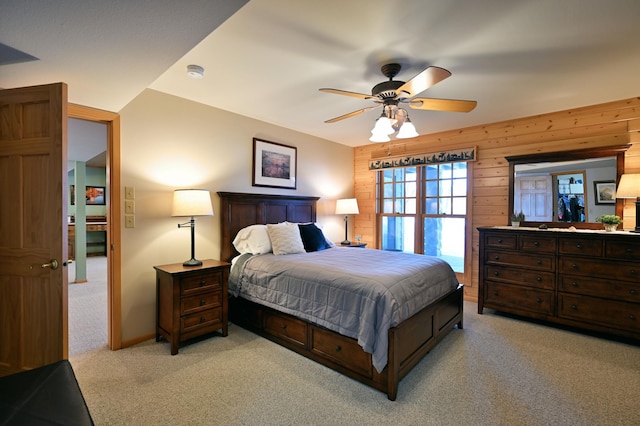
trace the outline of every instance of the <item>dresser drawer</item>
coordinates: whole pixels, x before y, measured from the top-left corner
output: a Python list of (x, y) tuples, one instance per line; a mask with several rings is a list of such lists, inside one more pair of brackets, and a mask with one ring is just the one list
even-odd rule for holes
[(214, 292), (203, 293), (198, 295), (187, 297), (183, 297), (181, 300), (181, 315), (186, 315), (190, 314), (222, 305), (222, 291), (212, 291)]
[(563, 274), (587, 276), (606, 278), (610, 280), (619, 280), (635, 282), (640, 281), (640, 262), (615, 262), (610, 260), (600, 259), (589, 259), (583, 258), (561, 257), (559, 261), (559, 272)]
[(487, 247), (497, 248), (514, 249), (516, 248), (516, 235), (493, 234), (489, 233), (486, 236), (486, 243)]
[(559, 294), (558, 299), (558, 316), (564, 318), (592, 323), (609, 327), (627, 330), (635, 332), (640, 331), (640, 304), (630, 303), (618, 301), (605, 300), (594, 297), (565, 294)]
[(495, 281), (503, 281), (540, 288), (549, 289), (554, 289), (555, 274), (551, 272), (533, 271), (495, 266), (488, 266), (484, 268), (486, 272), (485, 278)]
[(640, 303), (640, 282), (633, 283), (614, 280), (599, 279), (588, 277), (561, 275), (558, 290), (562, 292), (581, 294), (626, 301)]
[(607, 241), (605, 244), (605, 256), (612, 259), (631, 260), (640, 260), (640, 242), (630, 243), (625, 243), (618, 241)]
[(311, 330), (312, 334), (311, 343), (311, 351), (325, 358), (346, 366), (353, 371), (370, 378), (372, 375), (371, 355), (364, 352), (362, 348), (358, 345), (356, 340), (343, 336), (333, 334), (321, 328), (313, 326)]
[(559, 254), (571, 254), (589, 256), (601, 257), (603, 253), (603, 241), (595, 239), (590, 239), (587, 237), (582, 236), (580, 237), (561, 237), (559, 240)]
[(519, 236), (519, 246), (520, 250), (531, 251), (536, 252), (555, 253), (557, 248), (556, 239), (552, 237), (526, 236)]
[(307, 326), (305, 322), (290, 316), (276, 312), (267, 311), (265, 314), (265, 331), (276, 337), (299, 346), (306, 347), (307, 333)]
[(181, 294), (184, 296), (205, 291), (210, 291), (220, 289), (222, 285), (223, 275), (221, 271), (215, 272), (189, 275), (181, 278)]
[(488, 250), (487, 253), (486, 260), (487, 264), (498, 265), (509, 265), (527, 267), (532, 269), (549, 271), (553, 271), (555, 264), (553, 255), (547, 255), (531, 253), (527, 254), (523, 253), (493, 250)]
[(509, 308), (513, 311), (517, 311), (524, 310), (546, 315), (553, 315), (553, 292), (529, 287), (499, 283), (488, 281), (486, 285), (485, 303), (490, 307), (500, 310), (500, 307)]
[(212, 331), (220, 328), (220, 325), (223, 321), (223, 312), (221, 307), (219, 307), (188, 315), (181, 317), (180, 322), (180, 329), (181, 335), (180, 340), (186, 340), (192, 337), (189, 333), (197, 332), (199, 334), (203, 333), (205, 328), (211, 328)]

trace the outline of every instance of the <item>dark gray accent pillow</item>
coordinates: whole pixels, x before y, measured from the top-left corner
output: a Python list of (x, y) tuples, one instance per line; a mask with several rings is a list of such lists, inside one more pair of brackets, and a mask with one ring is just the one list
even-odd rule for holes
[(331, 247), (329, 243), (326, 240), (322, 230), (318, 228), (315, 224), (309, 223), (311, 224), (298, 224), (305, 251), (310, 252), (323, 250)]

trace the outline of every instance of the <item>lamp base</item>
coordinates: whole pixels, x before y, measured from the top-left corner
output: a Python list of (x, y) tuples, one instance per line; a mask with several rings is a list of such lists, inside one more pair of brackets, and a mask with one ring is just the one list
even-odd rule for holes
[(351, 245), (351, 242), (347, 240), (342, 241), (340, 244), (343, 245)]
[(192, 258), (191, 259), (184, 262), (183, 265), (184, 266), (200, 266), (203, 264), (202, 261)]

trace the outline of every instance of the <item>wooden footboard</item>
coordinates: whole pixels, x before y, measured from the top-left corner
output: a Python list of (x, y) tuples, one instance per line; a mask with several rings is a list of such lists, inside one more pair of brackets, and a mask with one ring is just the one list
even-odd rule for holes
[(284, 313), (238, 298), (231, 298), (229, 305), (230, 320), (235, 323), (317, 362), (386, 393), (390, 400), (396, 400), (399, 381), (440, 341), (457, 325), (460, 330), (463, 326), (463, 288), (461, 284), (457, 289), (444, 296), (389, 331), (389, 354), (387, 367), (380, 373), (373, 367), (371, 354), (367, 353), (358, 345), (356, 340)]

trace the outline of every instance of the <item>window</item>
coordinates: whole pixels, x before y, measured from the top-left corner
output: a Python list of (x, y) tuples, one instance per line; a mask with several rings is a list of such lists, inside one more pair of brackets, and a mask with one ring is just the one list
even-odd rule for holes
[(467, 203), (467, 162), (462, 162), (433, 164), (423, 166), (381, 170), (378, 174), (378, 198), (381, 245), (382, 249), (424, 254), (439, 257), (447, 261), (456, 272), (464, 273), (465, 234)]

